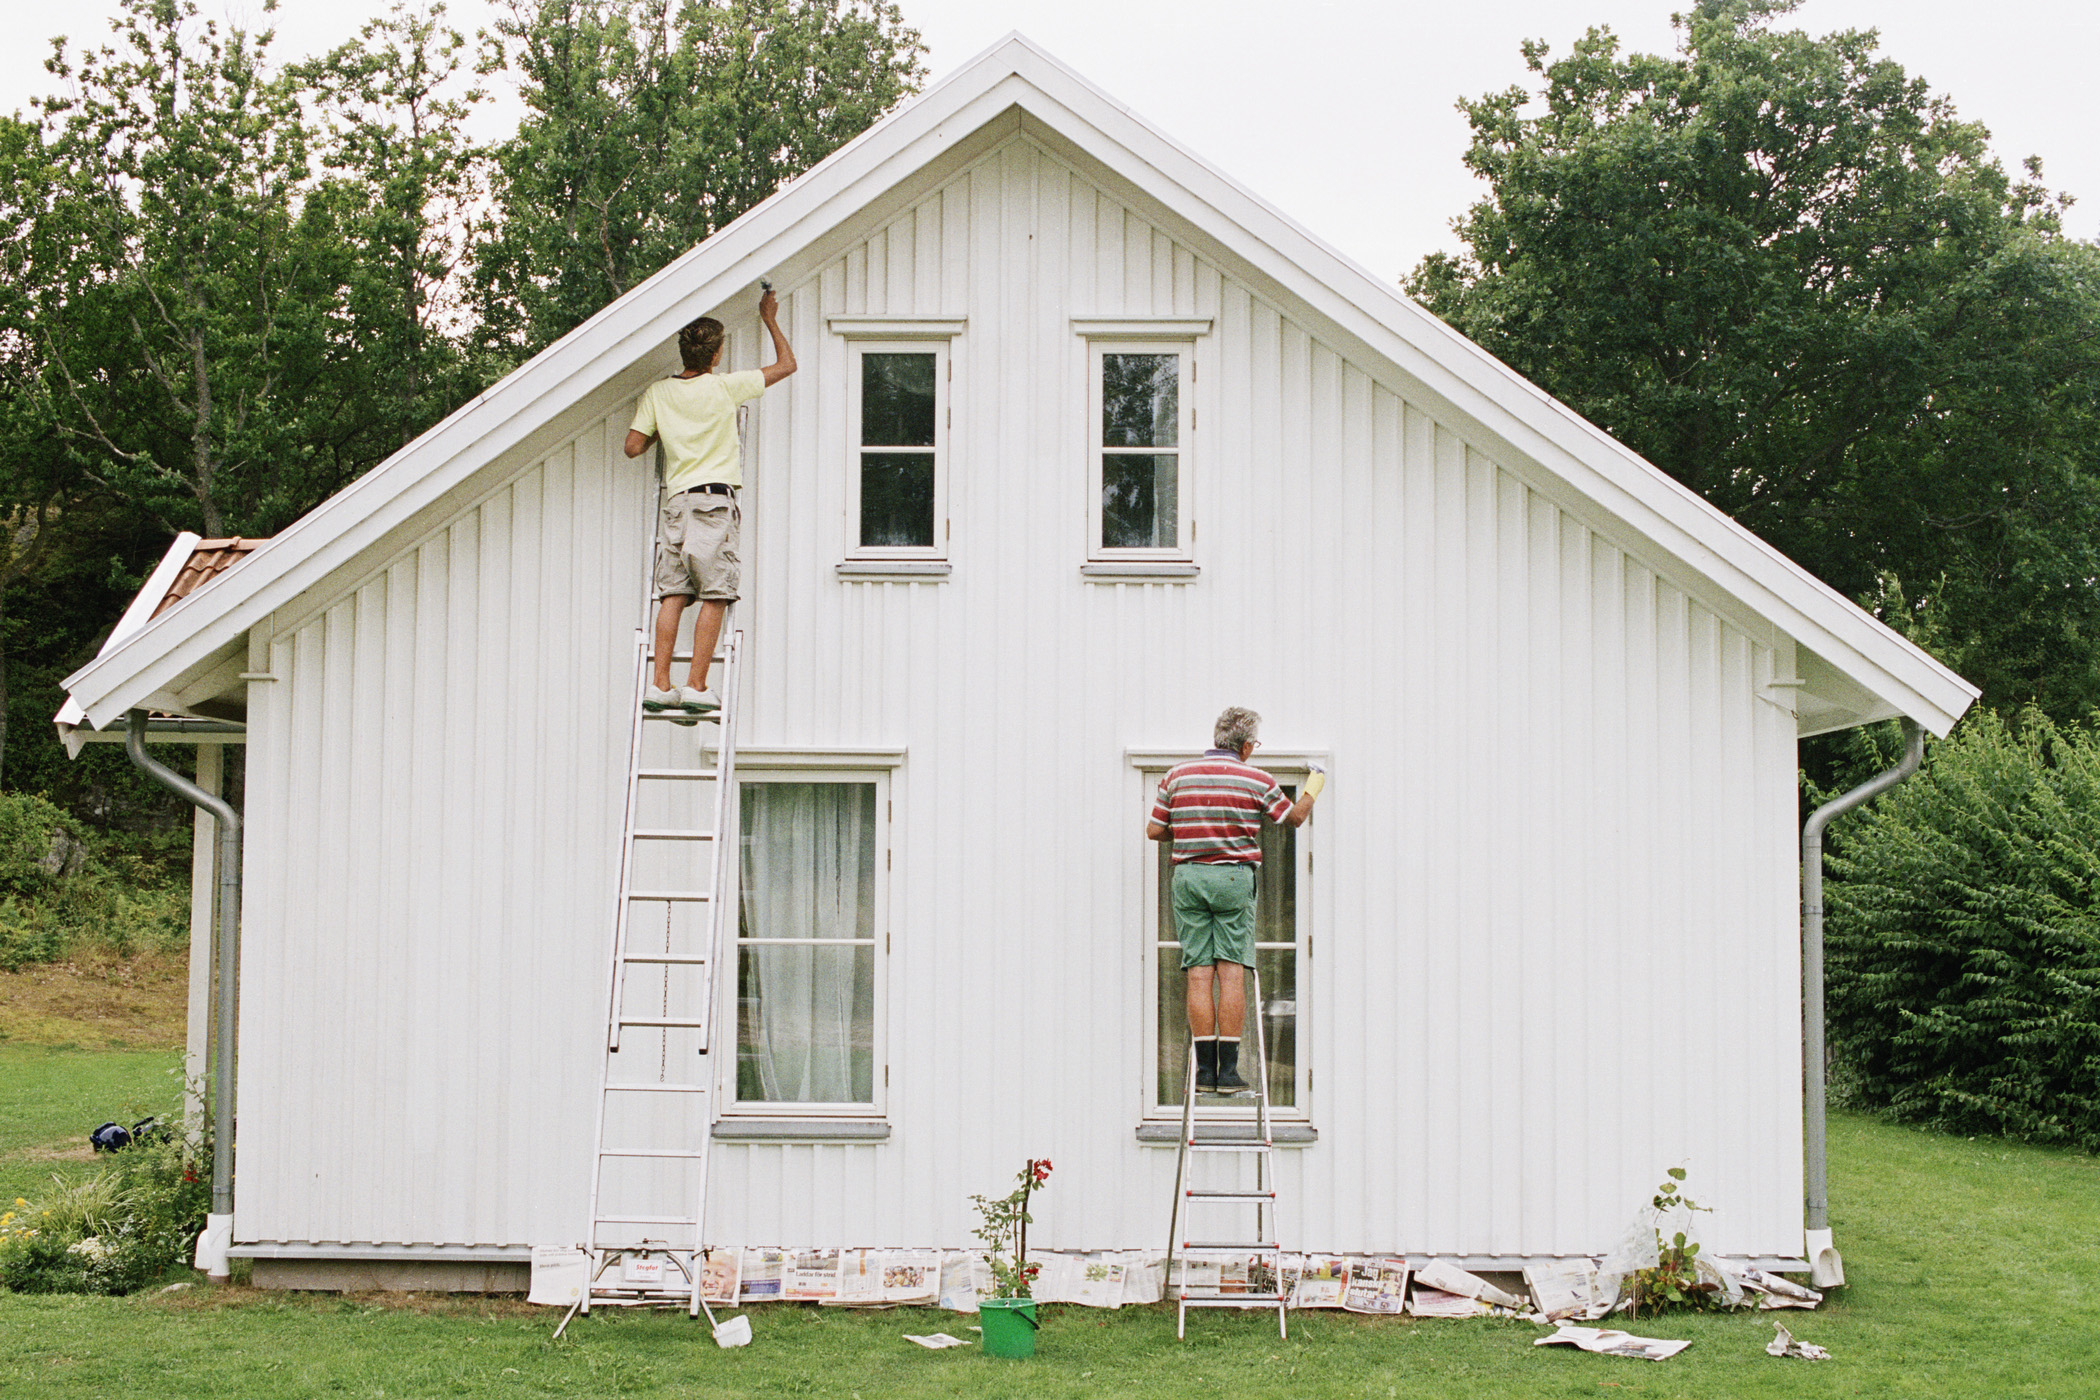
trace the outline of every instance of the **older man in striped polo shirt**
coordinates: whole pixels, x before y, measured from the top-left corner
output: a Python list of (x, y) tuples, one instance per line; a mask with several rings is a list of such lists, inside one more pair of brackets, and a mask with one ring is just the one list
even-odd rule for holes
[(1248, 1087), (1238, 1074), (1239, 1031), (1245, 1019), (1245, 968), (1254, 965), (1256, 876), (1261, 860), (1260, 828), (1263, 818), (1296, 828), (1305, 824), (1325, 779), (1317, 770), (1294, 805), (1272, 777), (1248, 762), (1258, 743), (1259, 714), (1238, 706), (1226, 708), (1214, 725), (1214, 747), (1200, 758), (1172, 768), (1162, 782), (1146, 829), (1149, 840), (1171, 840), (1171, 900), (1187, 983), (1187, 1012), (1197, 1054), (1197, 1088), (1226, 1094)]

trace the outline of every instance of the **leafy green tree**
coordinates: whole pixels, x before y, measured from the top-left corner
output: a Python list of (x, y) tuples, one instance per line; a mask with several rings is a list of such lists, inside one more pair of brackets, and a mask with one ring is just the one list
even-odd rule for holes
[(1774, 26), (1799, 0), (1703, 0), (1679, 19), (1676, 55), (1623, 54), (1610, 32), (1594, 28), (1558, 61), (1538, 42), (1522, 49), (1540, 91), (1514, 88), (1460, 104), (1474, 131), (1466, 162), (1492, 192), (1455, 224), (1465, 252), (1426, 259), (1407, 289), (1446, 320), (1841, 590), (1924, 635), (1997, 706), (2033, 701), (2072, 717), (2100, 700), (2100, 514), (2094, 414), (2100, 388), (2100, 255), (2063, 237), (2036, 165), (2017, 182), (1989, 155), (1986, 132), (1878, 52), (1873, 31), (1812, 36)]
[(921, 83), (923, 44), (889, 0), (571, 0), (513, 0), (512, 15), (500, 21), (490, 64), (515, 69), (529, 110), (516, 136), (499, 149), (492, 237), (478, 270), (486, 334), (524, 354), (541, 349), (859, 133)]
[(70, 255), (42, 288), (36, 319), (47, 362), (65, 394), (59, 429), (98, 460), (95, 478), (169, 527), (195, 525), (210, 535), (267, 533), (305, 508), (332, 484), (307, 480), (316, 459), (297, 412), (323, 364), (334, 305), (324, 226), (300, 216), (310, 134), (293, 88), (262, 63), (269, 37), (195, 25), (195, 0), (127, 0), (115, 27), (118, 45), (84, 55), (72, 71), (57, 52), (49, 67), (78, 94), (42, 103), (64, 187), (52, 214), (71, 241)]
[(308, 198), (327, 209), (341, 235), (343, 304), (351, 330), (338, 350), (341, 382), (330, 440), (345, 454), (376, 459), (405, 444), (483, 386), (481, 369), (467, 353), (470, 314), (465, 277), (474, 252), (476, 209), (486, 198), (486, 152), (469, 138), (464, 127), (487, 93), (482, 87), (463, 87), (467, 40), (442, 22), (446, 7), (396, 4), (388, 15), (365, 24), (357, 40), (291, 72), (314, 100), (320, 126), (320, 161), (329, 176)]

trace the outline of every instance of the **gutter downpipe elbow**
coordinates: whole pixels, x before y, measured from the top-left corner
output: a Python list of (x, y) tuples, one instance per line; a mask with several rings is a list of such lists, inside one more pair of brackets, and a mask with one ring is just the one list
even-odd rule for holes
[(147, 775), (209, 813), (217, 822), (215, 860), (216, 883), (214, 945), (216, 977), (214, 1004), (216, 1050), (210, 1112), (214, 1151), (208, 1224), (197, 1245), (196, 1264), (216, 1283), (226, 1283), (231, 1275), (227, 1254), (231, 1241), (233, 1202), (233, 1152), (242, 836), (241, 818), (231, 805), (151, 757), (145, 747), (146, 711), (135, 709), (127, 714), (125, 750), (132, 763)]
[(1822, 836), (1829, 823), (1898, 785), (1918, 771), (1923, 755), (1923, 732), (1915, 721), (1905, 716), (1901, 721), (1906, 743), (1901, 762), (1816, 809), (1803, 824), (1801, 841), (1804, 1118), (1806, 1171), (1805, 1226), (1807, 1252), (1815, 1285), (1820, 1288), (1843, 1286), (1843, 1262), (1833, 1243), (1828, 1214), (1827, 1151), (1826, 1042), (1825, 1036)]

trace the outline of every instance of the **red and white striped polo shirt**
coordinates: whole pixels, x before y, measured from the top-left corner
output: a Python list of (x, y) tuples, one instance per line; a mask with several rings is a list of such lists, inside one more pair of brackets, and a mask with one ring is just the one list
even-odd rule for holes
[(1171, 861), (1178, 864), (1187, 862), (1260, 864), (1261, 856), (1259, 835), (1262, 816), (1281, 823), (1293, 806), (1272, 776), (1242, 761), (1230, 750), (1213, 749), (1199, 759), (1176, 765), (1162, 780), (1150, 819), (1169, 828), (1172, 841)]

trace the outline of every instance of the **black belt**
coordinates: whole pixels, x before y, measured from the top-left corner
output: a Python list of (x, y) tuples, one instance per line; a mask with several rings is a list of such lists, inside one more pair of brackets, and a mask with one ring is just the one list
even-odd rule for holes
[(701, 493), (734, 496), (738, 489), (725, 483), (715, 482), (710, 482), (687, 488), (676, 494), (688, 494)]

